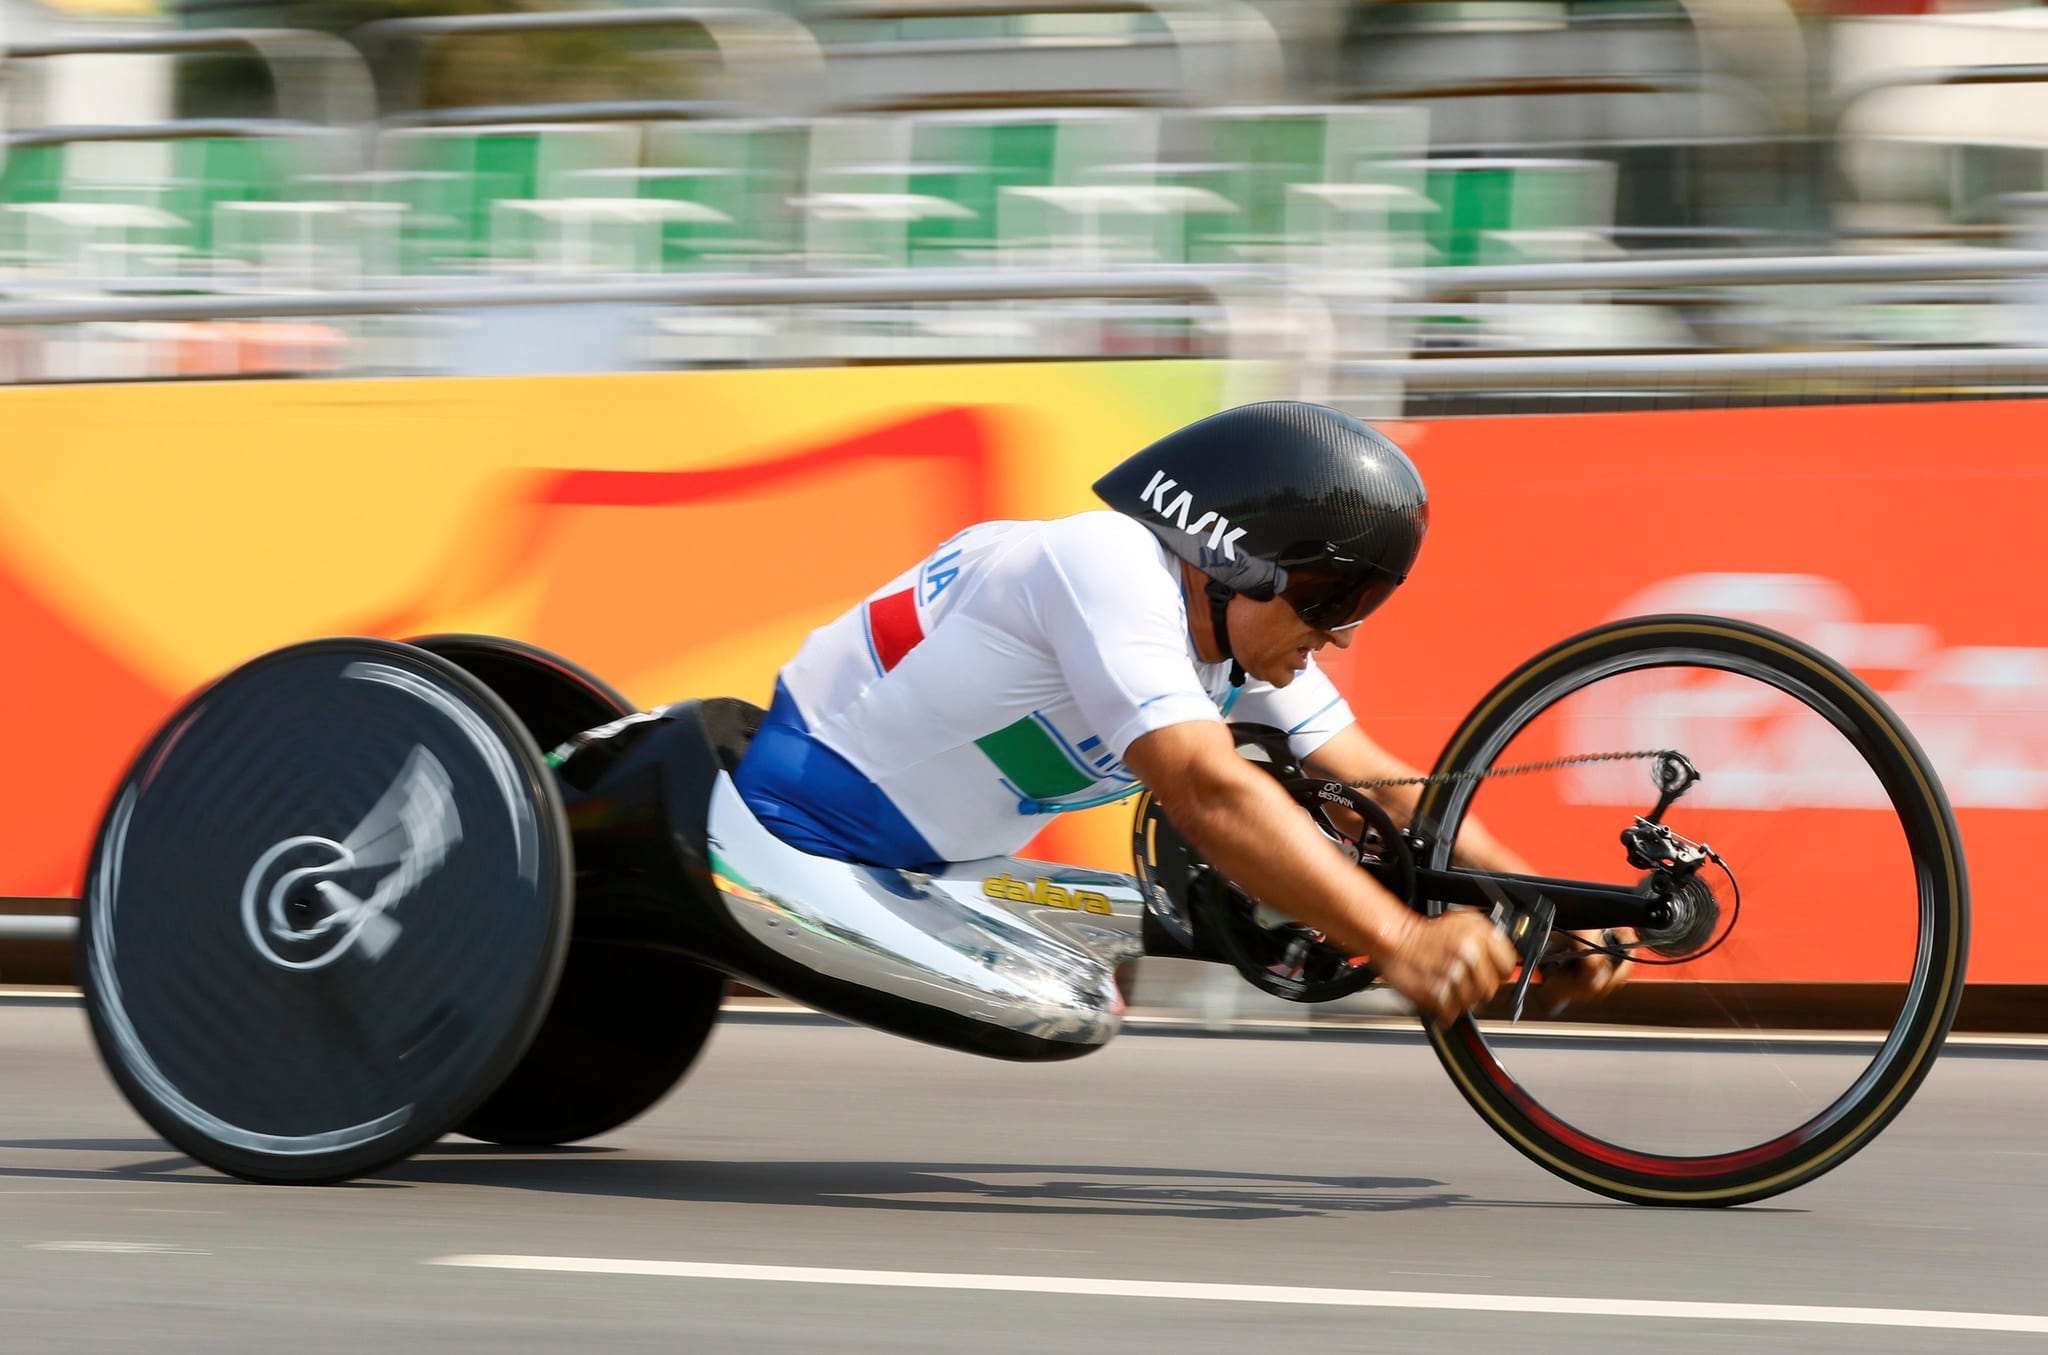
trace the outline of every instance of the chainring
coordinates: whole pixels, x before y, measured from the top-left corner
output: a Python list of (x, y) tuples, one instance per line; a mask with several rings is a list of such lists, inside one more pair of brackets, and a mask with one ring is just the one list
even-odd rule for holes
[[(1149, 793), (1139, 803), (1133, 838), (1135, 872), (1147, 895), (1155, 923), (1191, 954), (1227, 962), (1256, 988), (1290, 1001), (1319, 1004), (1355, 993), (1378, 981), (1378, 971), (1325, 941), (1321, 933), (1262, 904), (1228, 883), (1172, 825)], [(1240, 753), (1273, 776), (1337, 849), (1411, 907), (1415, 897), (1416, 863), (1407, 839), (1379, 804), (1361, 791), (1338, 782), (1304, 775), (1281, 730), (1250, 724), (1231, 725)]]
[[(1286, 1000), (1305, 1003), (1326, 1002), (1359, 992), (1379, 980), (1377, 968), (1328, 943), (1320, 932), (1257, 901), (1218, 880), (1220, 887), (1198, 891), (1194, 897), (1196, 929), (1256, 988)], [(1337, 782), (1299, 776), (1281, 777), (1283, 787), (1338, 850), (1405, 902), (1413, 897), (1416, 864), (1405, 838), (1384, 810), (1369, 797)]]

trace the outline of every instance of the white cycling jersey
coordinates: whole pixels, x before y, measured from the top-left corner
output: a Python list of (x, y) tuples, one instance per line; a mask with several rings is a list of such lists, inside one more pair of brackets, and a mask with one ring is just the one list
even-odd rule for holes
[[(1218, 720), (1231, 692), (1228, 664), (1203, 664), (1193, 650), (1178, 563), (1143, 525), (1113, 511), (1094, 511), (1052, 521), (989, 522), (968, 528), (807, 640), (780, 676), (813, 736), (876, 784), (942, 858), (954, 861), (1014, 853), (1043, 826), (1042, 815), (1093, 803), (1138, 788), (1121, 758), (1131, 743), (1146, 732), (1189, 721)], [(1352, 721), (1351, 711), (1313, 660), (1285, 689), (1247, 679), (1230, 716), (1287, 730), (1296, 755), (1308, 755)]]

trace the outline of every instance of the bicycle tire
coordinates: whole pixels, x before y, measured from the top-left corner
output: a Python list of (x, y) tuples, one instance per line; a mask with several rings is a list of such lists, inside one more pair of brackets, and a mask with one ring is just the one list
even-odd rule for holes
[(1620, 1201), (1669, 1206), (1728, 1206), (1760, 1200), (1800, 1186), (1839, 1165), (1867, 1144), (1899, 1113), (1930, 1070), (1951, 1024), (1962, 992), (1969, 933), (1967, 872), (1953, 811), (1929, 760), (1901, 721), (1861, 678), (1805, 643), (1751, 623), (1714, 617), (1668, 615), (1628, 619), (1589, 630), (1545, 650), (1506, 677), (1474, 708), (1449, 739), (1434, 771), (1438, 776), (1419, 797), (1415, 826), (1430, 842), (1425, 864), (1443, 868), (1482, 773), (1519, 732), (1551, 707), (1604, 678), (1648, 669), (1696, 666), (1761, 681), (1796, 699), (1830, 723), (1864, 759), (1898, 816), (1917, 882), (1918, 923), (1913, 966), (1899, 1010), (1862, 1075), (1819, 1113), (1776, 1138), (1738, 1150), (1687, 1155), (1640, 1152), (1585, 1132), (1554, 1114), (1520, 1085), (1490, 1044), (1483, 1025), (1469, 1014), (1446, 1026), (1425, 1021), (1428, 1037), (1458, 1090), (1488, 1124), (1518, 1151), (1565, 1180)]

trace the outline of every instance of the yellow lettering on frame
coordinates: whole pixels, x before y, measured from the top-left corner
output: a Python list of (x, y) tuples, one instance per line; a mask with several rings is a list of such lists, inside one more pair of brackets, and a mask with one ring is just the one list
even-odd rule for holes
[(991, 898), (1085, 912), (1104, 916), (1112, 914), (1111, 902), (1103, 893), (1090, 890), (1071, 890), (1044, 877), (1039, 877), (1029, 883), (1005, 873), (982, 881), (982, 893)]

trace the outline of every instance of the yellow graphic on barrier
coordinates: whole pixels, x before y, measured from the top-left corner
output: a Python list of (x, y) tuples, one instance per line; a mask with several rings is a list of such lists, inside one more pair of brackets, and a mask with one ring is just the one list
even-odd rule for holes
[[(775, 674), (808, 633), (975, 520), (1054, 517), (1099, 506), (1087, 488), (1108, 466), (1162, 434), (1243, 394), (1258, 369), (1203, 362), (1102, 362), (627, 374), (546, 378), (162, 384), (0, 388), (0, 626), (13, 661), (0, 667), (0, 708), (19, 716), (9, 753), (38, 774), (0, 782), (0, 895), (76, 895), (92, 829), (125, 762), (185, 694), (261, 650), (320, 635), (485, 632), (532, 641), (589, 669), (642, 705), (708, 695), (767, 701)], [(1120, 865), (1123, 813), (1060, 824), (1034, 848), (1057, 859)]]

